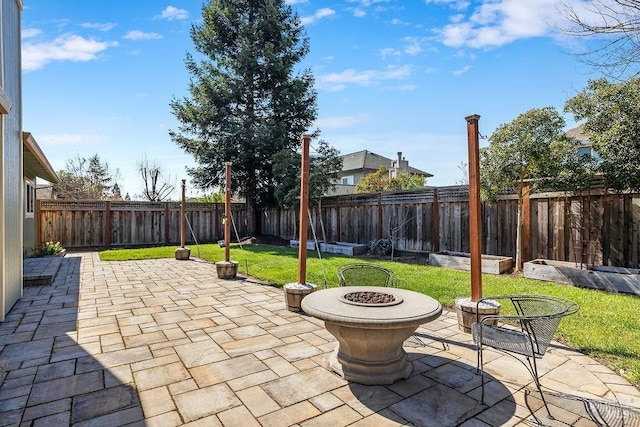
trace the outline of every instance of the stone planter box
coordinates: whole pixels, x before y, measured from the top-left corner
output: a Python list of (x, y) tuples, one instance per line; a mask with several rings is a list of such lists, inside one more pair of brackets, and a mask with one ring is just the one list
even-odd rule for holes
[[(341, 255), (352, 256), (366, 254), (369, 249), (367, 245), (342, 242), (326, 242), (319, 240), (319, 247), (321, 252), (330, 253), (343, 254)], [(314, 251), (316, 250), (315, 241), (311, 240), (307, 242), (307, 249)], [(293, 248), (299, 248), (299, 240), (291, 240), (289, 245)]]
[[(470, 271), (470, 254), (461, 252), (444, 251), (429, 254), (429, 264), (433, 266), (437, 266)], [(502, 274), (511, 270), (513, 261), (511, 257), (488, 255), (482, 254), (481, 269), (483, 273), (498, 274)]]
[(529, 278), (566, 284), (582, 287), (621, 293), (640, 295), (640, 270), (632, 268), (613, 267), (603, 266), (595, 266), (581, 269), (579, 264), (573, 262), (559, 261), (543, 259), (537, 259), (524, 263), (524, 277)]
[(329, 242), (327, 243), (320, 243), (320, 248), (321, 252), (333, 253), (342, 254), (348, 256), (360, 255), (368, 253), (368, 245), (350, 243), (342, 242)]
[[(315, 251), (316, 249), (316, 242), (315, 240), (308, 240), (307, 243), (307, 250), (310, 250)], [(293, 248), (299, 248), (299, 241), (297, 240), (290, 240), (290, 247)], [(316, 241), (321, 244), (324, 242), (321, 240)]]

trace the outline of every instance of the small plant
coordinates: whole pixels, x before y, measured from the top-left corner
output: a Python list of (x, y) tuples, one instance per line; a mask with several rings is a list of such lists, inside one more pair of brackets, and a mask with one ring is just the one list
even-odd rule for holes
[(391, 240), (386, 238), (381, 239), (373, 240), (369, 244), (370, 253), (373, 255), (390, 255), (392, 251), (393, 245)]
[(35, 250), (34, 255), (36, 257), (40, 257), (54, 255), (58, 255), (62, 248), (60, 242), (48, 241), (43, 245)]

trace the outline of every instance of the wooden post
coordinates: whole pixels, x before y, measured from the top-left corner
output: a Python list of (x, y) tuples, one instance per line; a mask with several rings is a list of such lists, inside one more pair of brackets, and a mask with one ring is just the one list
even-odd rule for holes
[(232, 162), (225, 162), (225, 171), (226, 175), (225, 184), (225, 220), (224, 224), (225, 244), (225, 260), (227, 263), (230, 259), (231, 228), (231, 170)]
[(107, 249), (110, 249), (111, 243), (111, 201), (106, 201), (105, 208), (105, 220), (104, 241)]
[(306, 284), (306, 260), (307, 254), (308, 212), (309, 162), (309, 148), (311, 135), (302, 135), (302, 150), (301, 173), (300, 211), (299, 226), (299, 245), (298, 268), (298, 284)]
[(377, 222), (377, 238), (378, 240), (382, 239), (383, 233), (383, 229), (382, 231), (383, 226), (382, 209), (382, 192), (379, 192), (377, 198), (377, 217), (378, 215)]
[(433, 227), (433, 244), (432, 246), (433, 252), (440, 252), (440, 243), (439, 238), (440, 240), (439, 227), (439, 195), (438, 188), (434, 188), (433, 197), (432, 213)]
[(522, 243), (523, 257), (522, 261), (526, 262), (531, 260), (531, 223), (530, 218), (531, 218), (530, 195), (530, 185), (526, 184), (523, 189), (523, 207), (522, 230)]
[(165, 203), (164, 210), (164, 228), (165, 240), (165, 244), (168, 245), (170, 244), (170, 215), (169, 202), (163, 202)]
[(40, 248), (42, 245), (42, 236), (43, 232), (41, 212), (41, 200), (36, 199), (35, 213), (36, 225), (36, 248)]
[(469, 185), (469, 216), (470, 238), (471, 284), (471, 302), (477, 302), (482, 296), (481, 253), (482, 246), (481, 243), (481, 221), (480, 198), (480, 179), (479, 156), (479, 132), (478, 125), (479, 115), (472, 115), (465, 118), (467, 122), (468, 140)]
[(180, 230), (181, 248), (185, 248), (186, 242), (186, 197), (185, 195), (186, 181), (184, 178), (182, 181), (181, 192), (180, 219)]

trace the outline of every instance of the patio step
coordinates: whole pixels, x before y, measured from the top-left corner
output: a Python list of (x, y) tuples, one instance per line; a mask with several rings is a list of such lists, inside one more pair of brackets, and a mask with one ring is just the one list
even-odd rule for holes
[(23, 261), (23, 285), (28, 286), (51, 285), (54, 280), (63, 259), (63, 256), (46, 256), (48, 257), (34, 258), (25, 258)]

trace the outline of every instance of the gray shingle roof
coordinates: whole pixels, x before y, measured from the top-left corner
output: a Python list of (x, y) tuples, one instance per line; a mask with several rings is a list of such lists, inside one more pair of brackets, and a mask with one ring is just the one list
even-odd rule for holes
[[(392, 160), (388, 158), (366, 150), (362, 150), (357, 152), (342, 155), (343, 165), (342, 171), (344, 172), (358, 170), (369, 170), (373, 171), (377, 170), (380, 166), (385, 166), (388, 170), (391, 166)], [(416, 174), (431, 178), (433, 175), (429, 173), (410, 166), (408, 171), (412, 174)]]

